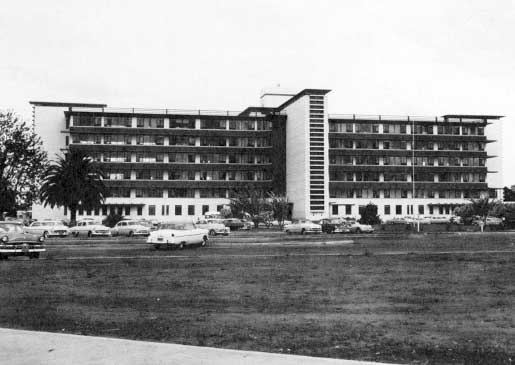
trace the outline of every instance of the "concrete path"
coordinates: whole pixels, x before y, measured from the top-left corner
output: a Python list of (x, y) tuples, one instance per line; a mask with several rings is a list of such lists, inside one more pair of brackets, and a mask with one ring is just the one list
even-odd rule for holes
[(0, 363), (13, 365), (60, 364), (64, 365), (115, 364), (129, 365), (142, 364), (148, 365), (161, 364), (176, 364), (180, 365), (213, 364), (217, 365), (236, 364), (248, 365), (252, 364), (265, 365), (273, 364), (288, 365), (317, 364), (362, 365), (378, 363), (320, 358), (259, 352), (228, 350), (212, 348), (150, 342), (136, 341), (96, 337), (44, 332), (4, 329), (0, 328)]

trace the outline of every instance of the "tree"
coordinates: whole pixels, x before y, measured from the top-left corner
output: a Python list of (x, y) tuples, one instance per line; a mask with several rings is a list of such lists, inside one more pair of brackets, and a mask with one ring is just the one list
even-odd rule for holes
[(478, 216), (485, 226), (486, 220), (488, 216), (503, 217), (505, 210), (504, 206), (501, 202), (485, 197), (486, 198), (471, 199), (469, 204), (458, 207), (454, 210), (454, 214), (462, 218), (464, 224), (470, 224)]
[(28, 209), (37, 197), (42, 177), (47, 165), (47, 156), (42, 147), (42, 143), (40, 139), (26, 123), (18, 118), (14, 113), (10, 112), (5, 113), (0, 111), (0, 213), (7, 212), (11, 214), (16, 213), (16, 209)]
[(102, 224), (108, 227), (109, 227), (113, 228), (116, 224), (124, 219), (124, 216), (121, 215), (117, 213), (109, 213), (111, 214), (107, 215), (105, 219), (103, 219)]
[(224, 207), (224, 208), (220, 210), (220, 214), (222, 218), (230, 218), (232, 217), (232, 213), (230, 208), (228, 208)]
[(475, 211), (471, 204), (465, 204), (460, 206), (459, 206), (454, 209), (453, 214), (461, 218), (462, 223), (468, 225), (472, 223), (476, 215)]
[(376, 205), (372, 203), (368, 203), (366, 206), (360, 207), (359, 212), (361, 216), (360, 220), (358, 221), (362, 224), (366, 224), (370, 225), (379, 224), (381, 223), (381, 220), (377, 213), (378, 210)]
[(515, 191), (507, 187), (504, 187), (503, 190), (503, 200), (506, 201), (515, 201)]
[(276, 195), (276, 194), (272, 192), (268, 194), (269, 197), (268, 202), (272, 212), (273, 216), (278, 222), (281, 230), (284, 224), (284, 220), (288, 217), (290, 210), (290, 204), (287, 197), (281, 196)]
[(107, 190), (102, 179), (103, 177), (103, 172), (98, 163), (93, 161), (87, 154), (76, 150), (72, 150), (62, 157), (58, 157), (57, 162), (53, 162), (47, 169), (41, 191), (40, 197), (42, 202), (46, 205), (62, 207), (67, 207), (70, 211), (70, 217), (71, 225), (74, 225), (76, 221), (76, 213), (79, 206), (85, 209), (89, 210), (97, 208), (103, 203), (107, 194)]
[(232, 214), (241, 218), (244, 218), (247, 214), (253, 222), (256, 229), (261, 219), (260, 215), (267, 210), (267, 204), (262, 191), (251, 187), (251, 188), (234, 191), (234, 197), (230, 199), (230, 206)]

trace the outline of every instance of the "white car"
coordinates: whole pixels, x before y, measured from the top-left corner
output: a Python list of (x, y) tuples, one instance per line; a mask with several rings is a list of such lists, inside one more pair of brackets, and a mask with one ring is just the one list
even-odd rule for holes
[(122, 220), (115, 225), (111, 230), (113, 236), (121, 235), (125, 235), (130, 237), (135, 236), (148, 236), (151, 230), (150, 227), (146, 226), (135, 220)]
[(163, 223), (158, 230), (151, 232), (147, 239), (147, 243), (153, 244), (156, 249), (165, 248), (177, 248), (182, 249), (186, 246), (191, 245), (197, 245), (204, 246), (207, 244), (209, 232), (207, 229), (198, 228), (192, 223)]
[(374, 232), (374, 228), (370, 225), (362, 224), (356, 221), (357, 222), (352, 222), (348, 225), (350, 233), (370, 233)]
[(313, 223), (312, 221), (308, 220), (297, 220), (299, 221), (294, 221), (293, 223), (285, 225), (283, 229), (287, 234), (298, 233), (302, 234), (315, 233), (321, 233), (322, 229), (321, 225)]
[(218, 221), (214, 219), (200, 219), (194, 224), (199, 228), (200, 228), (208, 230), (209, 235), (212, 236), (219, 235), (223, 235), (227, 236), (230, 232), (230, 228), (225, 226), (223, 223)]
[(50, 236), (57, 236), (64, 237), (68, 236), (69, 232), (68, 227), (64, 225), (62, 221), (56, 220), (44, 220), (42, 221), (36, 221), (31, 224), (27, 227), (25, 229), (27, 232), (45, 237), (45, 239)]
[(91, 220), (86, 220), (82, 221), (79, 221), (76, 226), (69, 229), (70, 234), (76, 237), (82, 235), (86, 235), (87, 237), (100, 236), (111, 236), (111, 232), (109, 228), (105, 226), (95, 222)]

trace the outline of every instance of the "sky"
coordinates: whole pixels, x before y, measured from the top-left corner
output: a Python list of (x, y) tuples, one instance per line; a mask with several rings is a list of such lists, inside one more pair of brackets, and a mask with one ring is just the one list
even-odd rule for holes
[(250, 105), (259, 105), (260, 90), (279, 85), (287, 89), (299, 91), (305, 88), (331, 89), (329, 96), (329, 113), (437, 116), (447, 114), (476, 114), (503, 115), (503, 133), (504, 185), (515, 185), (515, 170), (512, 159), (515, 155), (515, 143), (510, 142), (515, 133), (515, 0), (433, 0), (427, 1), (267, 0), (111, 1), (17, 1), (3, 0), (0, 16), (0, 108), (13, 110), (30, 120), (29, 100), (105, 103), (112, 107), (136, 107), (190, 109), (241, 110)]

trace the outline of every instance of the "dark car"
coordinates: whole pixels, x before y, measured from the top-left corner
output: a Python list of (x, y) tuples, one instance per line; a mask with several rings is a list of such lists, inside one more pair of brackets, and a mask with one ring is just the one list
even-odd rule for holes
[(237, 218), (229, 218), (223, 220), (223, 224), (231, 229), (231, 231), (242, 229), (245, 225), (245, 223), (241, 220)]
[(34, 234), (27, 232), (23, 224), (17, 222), (7, 221), (0, 221), (0, 260), (6, 259), (10, 256), (27, 256), (30, 258), (39, 258), (41, 252), (45, 252), (44, 241), (44, 236)]
[(342, 219), (338, 218), (330, 218), (332, 219), (325, 218), (315, 223), (320, 224), (322, 228), (322, 232), (329, 233), (342, 233), (349, 232), (348, 228), (344, 221)]

